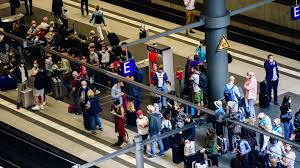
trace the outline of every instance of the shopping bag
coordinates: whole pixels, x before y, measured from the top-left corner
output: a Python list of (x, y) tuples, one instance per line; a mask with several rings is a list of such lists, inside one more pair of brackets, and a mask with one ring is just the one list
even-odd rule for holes
[(186, 142), (184, 148), (184, 155), (187, 156), (188, 156), (195, 153), (195, 145), (194, 141), (188, 141), (190, 142)]

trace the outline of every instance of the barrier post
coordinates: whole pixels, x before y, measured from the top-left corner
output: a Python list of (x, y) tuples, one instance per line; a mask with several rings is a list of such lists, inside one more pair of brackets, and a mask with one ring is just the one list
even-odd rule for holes
[(139, 168), (144, 168), (144, 163), (143, 148), (142, 137), (141, 135), (137, 135), (134, 137), (134, 141), (136, 146), (135, 150), (136, 148), (136, 167)]

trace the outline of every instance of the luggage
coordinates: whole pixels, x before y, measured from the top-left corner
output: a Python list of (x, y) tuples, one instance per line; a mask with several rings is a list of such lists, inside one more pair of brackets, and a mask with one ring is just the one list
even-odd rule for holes
[(73, 113), (77, 114), (80, 113), (80, 107), (76, 105), (72, 104), (74, 105), (69, 105), (68, 107), (68, 111), (69, 113)]
[(109, 29), (106, 25), (107, 29), (106, 27), (107, 31), (106, 29), (107, 34), (107, 38), (111, 46), (114, 46), (119, 45), (120, 40), (119, 40), (118, 36), (114, 33), (109, 31)]
[(27, 108), (28, 108), (34, 105), (33, 98), (33, 90), (31, 88), (27, 88), (19, 93), (21, 93), (21, 95), (22, 107)]
[(59, 100), (63, 99), (63, 94), (62, 85), (62, 81), (58, 78), (52, 78), (52, 83), (53, 83), (52, 85), (54, 90), (53, 91), (53, 95), (55, 99)]
[(176, 164), (178, 164), (182, 162), (183, 160), (184, 162), (184, 144), (177, 144), (175, 143), (172, 148), (172, 161)]
[(144, 22), (142, 18), (142, 21), (139, 33), (139, 39), (146, 38), (147, 36), (147, 32), (145, 28), (145, 24), (142, 22)]
[(268, 95), (268, 85), (266, 80), (262, 80), (264, 81), (260, 82), (260, 94), (263, 94)]
[(220, 153), (224, 154), (227, 153), (228, 149), (228, 143), (227, 139), (219, 136), (217, 138), (217, 144), (220, 148)]
[(196, 109), (187, 105), (186, 106), (185, 110), (187, 114), (188, 114), (192, 117), (195, 117), (196, 115)]
[(136, 122), (137, 116), (135, 111), (133, 112), (131, 112), (127, 110), (126, 112), (127, 124), (129, 125), (136, 126)]
[(196, 153), (186, 157), (185, 156), (184, 163), (185, 168), (193, 168), (197, 165), (195, 164), (198, 163), (201, 165), (206, 163), (205, 162), (204, 154), (199, 151), (197, 152)]
[(260, 92), (259, 97), (259, 105), (261, 108), (265, 108), (269, 107), (270, 103), (269, 98), (267, 94), (261, 94)]
[(185, 156), (189, 156), (195, 154), (195, 142), (193, 141), (188, 142), (190, 143), (185, 143), (184, 150), (184, 154)]
[(1, 76), (0, 79), (0, 90), (3, 91), (14, 89), (18, 88), (17, 87), (17, 84), (14, 78), (11, 78), (7, 76)]

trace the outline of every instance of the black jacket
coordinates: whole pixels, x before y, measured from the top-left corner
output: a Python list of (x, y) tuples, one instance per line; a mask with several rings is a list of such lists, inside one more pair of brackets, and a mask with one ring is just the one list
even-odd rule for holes
[[(19, 67), (19, 65), (15, 70), (15, 79), (17, 83), (21, 83), (22, 81), (22, 76), (21, 71)], [(25, 75), (28, 80), (28, 71), (26, 67), (24, 66)]]
[(52, 5), (52, 11), (54, 14), (55, 15), (61, 15), (62, 13), (63, 1), (61, 0), (53, 0)]

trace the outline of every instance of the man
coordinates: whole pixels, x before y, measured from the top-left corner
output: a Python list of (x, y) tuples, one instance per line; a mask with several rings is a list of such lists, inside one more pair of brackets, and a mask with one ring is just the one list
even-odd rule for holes
[(35, 20), (32, 20), (31, 23), (31, 27), (28, 29), (26, 38), (30, 40), (34, 38), (36, 33), (37, 24)]
[(123, 101), (122, 96), (126, 93), (122, 92), (121, 87), (125, 86), (124, 85), (122, 81), (119, 81), (113, 85), (111, 92), (112, 98), (112, 102), (116, 102), (114, 101), (119, 100), (120, 104), (123, 105)]
[(11, 15), (16, 15), (16, 8), (19, 8), (20, 6), (20, 0), (11, 0), (9, 1), (11, 10)]
[[(158, 90), (163, 92), (167, 94), (167, 83), (168, 77), (166, 72), (164, 72), (163, 67), (164, 66), (160, 65), (157, 73), (156, 71), (152, 79), (155, 81), (155, 85), (157, 89)], [(162, 97), (158, 95), (157, 97), (160, 97), (161, 103), (160, 102), (160, 107), (165, 108), (167, 107), (167, 104), (166, 97)]]
[(84, 8), (83, 10), (85, 4), (86, 14), (87, 16), (88, 14), (88, 0), (81, 0), (81, 12), (83, 17), (84, 15)]
[(101, 41), (105, 40), (104, 39), (104, 37), (102, 31), (102, 27), (106, 25), (105, 24), (104, 15), (102, 11), (100, 11), (100, 8), (98, 4), (96, 7), (96, 12), (95, 10), (92, 14), (91, 20), (90, 18), (90, 23), (92, 23), (93, 21), (93, 23), (96, 27)]
[(54, 17), (54, 21), (56, 26), (60, 26), (64, 24), (63, 23), (61, 19), (62, 15), (63, 0), (62, 2), (62, 0), (53, 0), (52, 5), (52, 10)]
[[(132, 55), (130, 51), (128, 49), (124, 48), (121, 49), (122, 53), (121, 51), (121, 57), (126, 59), (127, 60), (132, 59)], [(128, 43), (126, 42), (122, 42), (121, 45), (125, 45)]]
[[(199, 85), (200, 75), (199, 69), (198, 66), (196, 66), (192, 68), (191, 71), (193, 73), (190, 77), (190, 81), (192, 82), (193, 90), (192, 97), (193, 103), (197, 104), (198, 106), (202, 106), (204, 105), (203, 98), (203, 92)], [(198, 116), (200, 115), (200, 111), (198, 111)]]
[(237, 155), (236, 156), (237, 159), (241, 160), (242, 164), (242, 166), (243, 168), (247, 168), (249, 167), (248, 164), (249, 164), (248, 161), (248, 155), (251, 150), (251, 148), (248, 142), (239, 131), (236, 135), (235, 146), (235, 150), (234, 150)]
[[(194, 16), (195, 16), (194, 12), (195, 8), (195, 0), (184, 0), (184, 4), (186, 8), (186, 24), (189, 24), (193, 22), (194, 20)], [(186, 30), (186, 34), (187, 36), (189, 32), (191, 33), (195, 33), (194, 32), (191, 28), (190, 30), (188, 29)]]
[[(267, 115), (263, 113), (259, 113), (258, 116), (258, 127), (268, 132), (271, 132), (272, 130), (272, 124), (271, 120)], [(268, 144), (269, 138), (271, 138), (265, 135), (261, 134), (260, 133), (259, 144), (262, 151), (265, 150), (265, 149)]]
[(270, 102), (272, 99), (272, 95), (271, 97), (272, 90), (273, 88), (274, 96), (274, 104), (277, 105), (278, 105), (278, 92), (279, 74), (277, 62), (274, 59), (273, 55), (269, 54), (271, 55), (268, 55), (268, 60), (265, 61), (264, 66), (266, 72), (266, 76), (265, 78), (267, 82), (268, 86), (268, 97), (270, 98)]
[[(147, 117), (143, 115), (143, 111), (142, 110), (138, 110), (137, 113), (137, 115), (138, 119), (137, 117), (136, 122), (138, 133), (138, 134), (142, 136), (142, 140), (146, 140), (148, 138), (149, 128), (149, 121)], [(144, 153), (146, 153), (147, 149), (146, 145), (144, 145)]]
[(248, 100), (249, 109), (250, 113), (250, 118), (255, 118), (255, 110), (254, 105), (257, 95), (257, 82), (256, 77), (255, 77), (253, 72), (247, 72), (247, 76), (246, 77), (247, 79), (245, 83), (244, 84), (245, 96), (245, 100)]
[(94, 43), (90, 43), (89, 48), (90, 55), (89, 58), (90, 64), (94, 65), (95, 67), (99, 67), (100, 63), (99, 62), (99, 57), (97, 53), (95, 51), (95, 45)]
[[(23, 0), (25, 1), (25, 7), (26, 11), (25, 15), (30, 15), (28, 14), (33, 15), (32, 8), (32, 0)], [(28, 1), (29, 1), (29, 5), (30, 5), (28, 10)]]
[[(41, 109), (42, 111), (44, 108), (44, 97), (45, 79), (45, 72), (38, 62), (36, 60), (34, 63), (34, 67), (35, 67), (37, 71), (32, 73), (35, 73), (34, 78), (35, 76), (34, 83), (34, 89), (33, 91), (35, 106), (31, 109), (37, 111)], [(40, 106), (39, 104), (40, 102)]]
[(26, 66), (25, 68), (25, 64), (23, 60), (22, 60), (17, 68), (16, 68), (14, 72), (15, 72), (15, 79), (18, 85), (18, 89), (17, 104), (17, 108), (18, 110), (21, 106), (21, 91), (26, 87), (26, 83), (28, 79), (28, 72)]
[[(229, 83), (226, 84), (224, 90), (224, 95), (226, 102), (231, 101), (235, 103), (237, 106), (239, 102), (238, 103), (238, 98), (242, 97), (241, 96), (241, 94), (237, 86), (235, 86), (235, 78), (234, 76), (230, 76), (229, 79)], [(238, 106), (235, 107), (238, 108)], [(238, 109), (235, 110), (238, 111)]]
[(294, 168), (296, 157), (295, 153), (296, 152), (292, 151), (291, 145), (287, 144), (285, 146), (285, 156), (281, 161), (281, 163), (284, 167), (289, 168)]
[(89, 116), (86, 110), (86, 106), (88, 99), (88, 91), (90, 90), (87, 85), (87, 83), (84, 79), (81, 83), (81, 87), (80, 87), (78, 92), (79, 94), (80, 106), (81, 110), (83, 113), (84, 126), (86, 130), (90, 130)]
[[(153, 137), (159, 136), (161, 133), (161, 126), (162, 122), (161, 115), (160, 113), (155, 111), (155, 107), (152, 105), (148, 105), (147, 107), (149, 115), (149, 130), (150, 138)], [(164, 147), (162, 141), (163, 140), (159, 140), (157, 141), (160, 152), (160, 156), (163, 156), (164, 154)], [(154, 143), (151, 143), (150, 146), (150, 150), (151, 156), (149, 157), (154, 158), (156, 157), (156, 156)]]

